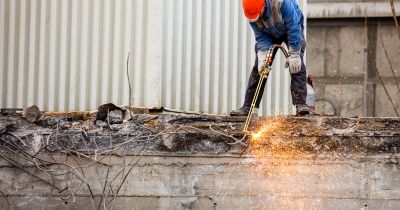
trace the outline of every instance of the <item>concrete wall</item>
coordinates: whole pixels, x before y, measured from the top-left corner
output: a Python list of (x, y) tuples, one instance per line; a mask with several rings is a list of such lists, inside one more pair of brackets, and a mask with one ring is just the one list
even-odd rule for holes
[[(260, 160), (255, 158), (215, 157), (161, 157), (153, 156), (144, 158), (133, 169), (115, 202), (114, 209), (254, 209), (313, 209), (317, 210), (334, 209), (361, 209), (366, 203), (370, 209), (397, 210), (400, 205), (400, 171), (398, 165), (398, 156), (394, 159), (387, 156), (348, 158), (340, 160), (333, 158), (303, 158), (286, 160), (278, 157), (271, 157)], [(7, 196), (11, 209), (91, 209), (90, 194), (85, 185), (76, 192), (76, 202), (68, 204), (61, 202), (59, 193), (55, 190), (23, 172), (7, 166), (2, 161), (1, 182), (1, 189)], [(104, 184), (107, 171), (107, 167), (93, 166), (86, 169), (86, 179), (96, 194), (96, 205), (99, 201)], [(123, 158), (113, 158), (109, 177), (114, 177), (116, 173), (122, 169)], [(57, 179), (51, 183), (63, 186), (63, 182), (80, 183), (78, 179), (63, 180)], [(32, 167), (28, 170), (45, 179), (45, 173)], [(5, 199), (0, 199), (0, 204), (3, 208), (7, 206)], [(48, 180), (52, 180), (51, 176), (47, 176)]]
[[(361, 209), (366, 206), (370, 209), (397, 210), (400, 205), (400, 119), (313, 117), (264, 118), (251, 125), (250, 131), (260, 133), (260, 138), (251, 137), (238, 143), (244, 119), (214, 116), (160, 115), (133, 115), (134, 121), (103, 127), (89, 126), (91, 119), (59, 115), (53, 116), (48, 115), (34, 124), (17, 115), (0, 115), (0, 134), (2, 141), (0, 145), (0, 209), (28, 210), (33, 209), (103, 209), (100, 200), (103, 196), (109, 201), (126, 176), (112, 209), (176, 209), (180, 210), (207, 209), (229, 210), (234, 209), (289, 209), (324, 210)], [(164, 129), (172, 126), (180, 130)]]
[(365, 19), (314, 19), (310, 18), (308, 21), (307, 38), (307, 67), (316, 80), (317, 86), (316, 90), (317, 94), (317, 104), (318, 110), (324, 114), (333, 114), (335, 109), (336, 115), (348, 117), (359, 116), (377, 116), (382, 117), (397, 116), (377, 76), (373, 63), (376, 61), (378, 68), (390, 95), (399, 113), (400, 113), (400, 93), (397, 87), (388, 61), (385, 56), (381, 42), (380, 33), (393, 66), (397, 80), (400, 84), (400, 59), (396, 59), (400, 52), (400, 41), (392, 18), (375, 18), (368, 20), (368, 35), (371, 45), (371, 52), (367, 49), (366, 28), (364, 24)]

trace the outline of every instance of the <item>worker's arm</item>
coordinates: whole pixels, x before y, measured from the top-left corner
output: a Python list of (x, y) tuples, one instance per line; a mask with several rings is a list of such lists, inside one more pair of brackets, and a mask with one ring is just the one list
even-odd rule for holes
[(269, 49), (272, 45), (272, 40), (270, 35), (261, 31), (261, 30), (257, 25), (256, 23), (252, 22), (250, 22), (250, 24), (254, 32), (254, 34), (257, 44), (256, 43), (257, 52), (265, 52), (269, 50)]
[(289, 56), (286, 60), (285, 67), (289, 68), (290, 73), (294, 74), (301, 71), (301, 64), (302, 62), (300, 56), (301, 47), (302, 39), (301, 18), (301, 14), (297, 13), (298, 7), (294, 1), (290, 0), (282, 0), (282, 4), (280, 9), (287, 33), (288, 39)]
[[(267, 56), (267, 52), (272, 45), (272, 40), (270, 35), (261, 31), (259, 27), (258, 27), (256, 23), (251, 22), (250, 24), (254, 32), (254, 33), (256, 40), (257, 55), (258, 65), (258, 70), (260, 74), (264, 71), (265, 61)], [(269, 72), (264, 72), (267, 73)]]
[(287, 31), (288, 39), (289, 51), (296, 52), (300, 51), (301, 47), (302, 39), (302, 35), (301, 24), (300, 22), (301, 18), (296, 11), (297, 7), (293, 1), (291, 0), (282, 0), (282, 4), (280, 9), (284, 21), (285, 27)]

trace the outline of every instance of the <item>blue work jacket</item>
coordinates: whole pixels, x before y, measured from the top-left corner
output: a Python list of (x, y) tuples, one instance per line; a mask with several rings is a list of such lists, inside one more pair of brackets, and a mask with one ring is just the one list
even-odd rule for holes
[(298, 51), (301, 49), (301, 45), (303, 37), (303, 15), (300, 9), (296, 0), (265, 0), (265, 9), (264, 15), (259, 18), (256, 22), (249, 22), (254, 32), (255, 38), (257, 43), (256, 45), (257, 51), (266, 51), (272, 46), (274, 38), (279, 38), (283, 36), (287, 36), (287, 43), (290, 51)]

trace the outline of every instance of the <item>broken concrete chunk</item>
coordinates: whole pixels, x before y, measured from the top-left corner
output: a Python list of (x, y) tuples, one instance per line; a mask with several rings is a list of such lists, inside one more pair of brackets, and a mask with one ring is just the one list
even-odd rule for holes
[(173, 134), (164, 134), (163, 136), (162, 134), (163, 145), (169, 149), (169, 150), (173, 150), (175, 148), (176, 144), (177, 143), (173, 140), (175, 139), (175, 135)]
[(0, 122), (0, 135), (1, 135), (9, 131), (11, 131), (17, 128), (17, 126), (15, 122)]
[(73, 122), (72, 125), (74, 127), (81, 125), (81, 123), (79, 122)]
[(60, 128), (63, 129), (70, 129), (72, 126), (70, 122), (61, 122), (60, 124)]
[(55, 117), (48, 116), (44, 116), (40, 121), (41, 121), (41, 125), (44, 127), (52, 126), (57, 125), (57, 120), (59, 120)]
[(29, 107), (24, 110), (22, 114), (25, 119), (29, 122), (33, 123), (37, 121), (41, 116), (42, 115), (39, 108), (35, 105)]
[(122, 124), (123, 122), (124, 116), (124, 112), (121, 110), (115, 110), (110, 112), (109, 111), (108, 117), (108, 121), (109, 119), (110, 124)]
[(95, 126), (102, 127), (106, 127), (108, 124), (105, 122), (101, 120), (96, 120), (95, 124), (97, 125)]
[(99, 105), (98, 111), (96, 116), (96, 120), (100, 120), (105, 121), (109, 113), (115, 110), (122, 110), (121, 108), (111, 103), (107, 103), (109, 104), (104, 104), (100, 106)]
[(83, 130), (88, 131), (92, 130), (97, 129), (97, 125), (93, 122), (89, 123), (85, 123), (82, 127)]
[(110, 129), (114, 131), (118, 131), (122, 129), (123, 127), (123, 125), (121, 124), (111, 124), (109, 127)]
[(132, 117), (134, 114), (132, 111), (126, 110), (124, 112), (124, 117), (123, 121), (124, 123), (127, 122), (132, 119)]

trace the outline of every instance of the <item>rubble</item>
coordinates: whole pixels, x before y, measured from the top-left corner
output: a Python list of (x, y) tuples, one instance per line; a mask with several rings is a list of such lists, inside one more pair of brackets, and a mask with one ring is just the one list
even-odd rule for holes
[(119, 110), (122, 111), (122, 108), (119, 107), (111, 103), (107, 103), (109, 104), (104, 104), (100, 106), (99, 107), (96, 116), (96, 120), (99, 120), (106, 121), (109, 114), (111, 112), (115, 110)]
[(101, 127), (105, 127), (109, 125), (105, 122), (101, 120), (96, 120), (95, 123), (96, 126)]
[[(197, 153), (210, 155), (225, 154), (238, 155), (245, 151), (245, 155), (262, 146), (263, 150), (275, 155), (295, 149), (299, 153), (318, 155), (323, 154), (335, 153), (339, 154), (350, 153), (376, 154), (389, 152), (395, 154), (400, 152), (400, 120), (396, 118), (350, 118), (322, 117), (318, 116), (301, 118), (295, 117), (263, 118), (257, 120), (250, 128), (255, 133), (259, 133), (261, 137), (256, 140), (252, 135), (243, 138), (242, 130), (244, 118), (238, 117), (212, 116), (203, 115), (149, 114), (132, 114), (130, 121), (124, 122), (123, 117), (126, 112), (122, 109), (115, 109), (106, 116), (106, 121), (98, 120), (99, 114), (78, 113), (74, 116), (51, 115), (47, 114), (34, 124), (30, 124), (22, 120), (21, 116), (17, 114), (1, 116), (0, 122), (5, 123), (11, 121), (16, 123), (17, 131), (23, 133), (36, 133), (45, 129), (48, 133), (57, 132), (58, 143), (67, 144), (75, 136), (80, 136), (82, 132), (87, 133), (88, 139), (96, 139), (97, 143), (101, 145), (103, 140), (108, 145), (111, 137), (111, 144), (132, 140), (144, 133), (156, 136), (144, 152), (151, 154), (193, 154)], [(146, 141), (134, 141), (120, 149), (132, 154), (138, 151), (141, 146), (145, 145)], [(44, 133), (42, 138), (53, 142), (56, 137)], [(32, 135), (24, 136), (30, 143)], [(83, 149), (83, 145), (79, 143), (75, 147)], [(249, 141), (251, 145), (247, 148)]]
[(37, 121), (41, 116), (41, 113), (39, 108), (35, 105), (34, 105), (27, 108), (23, 111), (22, 116), (29, 122), (33, 123)]
[(124, 112), (121, 110), (114, 110), (110, 112), (109, 113), (107, 119), (108, 121), (109, 119), (110, 124), (119, 124), (123, 123), (124, 116)]

